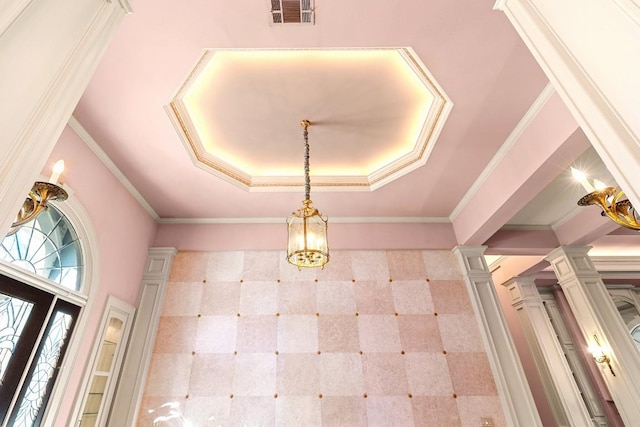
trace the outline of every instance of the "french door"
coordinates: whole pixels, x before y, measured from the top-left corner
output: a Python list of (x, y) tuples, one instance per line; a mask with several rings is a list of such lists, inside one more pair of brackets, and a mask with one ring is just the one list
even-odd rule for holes
[(60, 299), (54, 295), (0, 274), (0, 426), (29, 427), (39, 426), (47, 406), (49, 398), (81, 307)]

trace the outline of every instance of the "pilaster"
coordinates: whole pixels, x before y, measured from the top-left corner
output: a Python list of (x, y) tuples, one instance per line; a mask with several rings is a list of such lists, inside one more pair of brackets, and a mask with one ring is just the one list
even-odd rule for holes
[(166, 291), (166, 286), (170, 273), (173, 260), (178, 252), (175, 248), (150, 248), (142, 280), (143, 285), (135, 319), (125, 355), (124, 361), (111, 408), (107, 425), (122, 426), (135, 426), (150, 363)]
[(563, 352), (536, 286), (534, 277), (514, 277), (502, 285), (509, 289), (512, 305), (516, 310), (539, 373), (555, 419), (559, 426), (591, 425), (592, 421)]
[(485, 247), (463, 247), (454, 247), (453, 252), (457, 255), (473, 307), (479, 322), (481, 335), (488, 355), (490, 364), (505, 414), (507, 425), (529, 427), (542, 425), (531, 392), (501, 309), (489, 269), (484, 258)]
[(600, 371), (615, 402), (621, 416), (626, 425), (640, 425), (640, 384), (637, 380), (640, 376), (640, 355), (629, 337), (629, 332), (621, 321), (616, 308), (588, 254), (590, 247), (560, 247), (549, 254), (546, 259), (552, 266), (581, 331), (589, 345), (596, 345), (596, 338), (611, 360), (612, 372), (606, 364), (599, 364)]

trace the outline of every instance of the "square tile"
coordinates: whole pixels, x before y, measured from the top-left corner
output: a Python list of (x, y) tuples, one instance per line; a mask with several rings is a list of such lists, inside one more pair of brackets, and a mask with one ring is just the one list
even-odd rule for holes
[(275, 283), (279, 278), (280, 273), (279, 269), (281, 252), (275, 251), (245, 251), (244, 254), (243, 270), (241, 279), (245, 281), (271, 281)]
[(365, 353), (362, 357), (366, 393), (371, 396), (375, 395), (379, 396), (384, 395), (398, 395), (407, 396), (409, 392), (409, 385), (407, 379), (407, 373), (405, 367), (404, 356), (399, 353)]
[(367, 417), (369, 421), (369, 426), (374, 427), (401, 427), (414, 426), (413, 412), (411, 404), (411, 399), (406, 396), (394, 396), (390, 397), (384, 396), (372, 396), (366, 399), (367, 411)]
[(319, 393), (320, 385), (320, 357), (316, 354), (279, 354), (277, 358), (277, 393), (284, 396), (291, 395), (303, 395), (314, 396)]
[(274, 315), (277, 313), (278, 299), (278, 285), (275, 281), (244, 281), (240, 286), (240, 304), (239, 313), (242, 315), (269, 314)]
[(466, 314), (442, 314), (437, 317), (443, 344), (445, 349), (452, 352), (480, 352), (484, 351), (484, 347), (480, 337), (480, 333), (475, 316)]
[(239, 318), (235, 315), (231, 316), (204, 316), (199, 318), (195, 340), (194, 349), (197, 353), (233, 353), (236, 349), (237, 325)]
[(480, 420), (484, 417), (492, 417), (495, 427), (503, 427), (507, 426), (498, 396), (459, 396), (456, 400), (461, 422), (463, 426), (480, 425)]
[(366, 399), (360, 396), (354, 397), (348, 397), (344, 396), (336, 397), (329, 396), (323, 398), (321, 403), (322, 425), (325, 427), (367, 427)]
[(446, 356), (454, 391), (459, 396), (481, 396), (496, 395), (497, 391), (493, 377), (487, 358), (486, 353), (455, 353), (449, 352)]
[(273, 353), (248, 353), (236, 355), (234, 359), (233, 378), (233, 392), (234, 396), (273, 396), (276, 391), (276, 378), (277, 366), (276, 355)]
[(322, 353), (320, 356), (320, 392), (325, 396), (361, 396), (364, 392), (364, 380), (362, 364), (362, 356), (356, 353)]
[(463, 279), (462, 271), (461, 271), (457, 257), (453, 252), (446, 250), (430, 250), (423, 252), (425, 269), (427, 276), (432, 280), (459, 280)]
[(406, 353), (405, 358), (406, 372), (408, 379), (410, 392), (416, 396), (452, 396), (454, 391), (452, 385), (445, 355), (441, 353)]
[(434, 312), (434, 308), (429, 285), (427, 281), (394, 281), (391, 285), (395, 307), (395, 311), (401, 314), (430, 314)]
[[(453, 427), (461, 427), (461, 424), (456, 400), (451, 396), (414, 396), (412, 399), (413, 415), (416, 426)], [(480, 426), (476, 419), (476, 422), (468, 424), (470, 426)]]
[(284, 427), (297, 427), (301, 426), (310, 427), (322, 425), (321, 418), (321, 399), (316, 396), (285, 396), (276, 398), (276, 425)]
[(390, 277), (394, 280), (410, 280), (421, 279), (423, 282), (426, 278), (426, 271), (424, 261), (424, 257), (422, 251), (414, 250), (394, 250), (390, 251), (387, 251), (387, 258)]
[(283, 282), (278, 285), (278, 312), (281, 314), (314, 314), (316, 311), (316, 287), (314, 282), (310, 281), (308, 282)]
[(168, 317), (162, 316), (160, 319), (155, 344), (154, 353), (191, 353), (194, 349), (196, 332), (198, 323), (198, 317)]
[(199, 312), (203, 290), (203, 283), (199, 282), (168, 282), (162, 309), (162, 316), (196, 316)]
[(367, 251), (351, 251), (351, 256), (353, 277), (357, 282), (361, 281), (386, 280), (390, 279), (386, 251), (372, 250)]
[(322, 269), (316, 271), (316, 278), (320, 281), (351, 281), (354, 277), (351, 262), (351, 251), (331, 251), (330, 256), (330, 262)]
[(319, 269), (313, 268), (304, 268), (298, 269), (298, 267), (288, 262), (286, 251), (279, 251), (279, 279), (283, 282), (299, 282), (312, 283), (316, 277), (317, 271)]
[(210, 252), (207, 265), (206, 276), (208, 283), (214, 282), (227, 281), (239, 282), (242, 277), (244, 261), (244, 251), (217, 251), (215, 252)]
[(439, 327), (437, 320), (439, 316), (434, 316), (433, 314), (419, 315), (401, 315), (397, 317), (402, 350), (409, 352), (441, 352), (443, 348)]
[(360, 315), (358, 318), (358, 328), (361, 350), (365, 352), (401, 352), (400, 336), (397, 321), (397, 317), (392, 315)]
[[(191, 423), (190, 426), (228, 426), (232, 399), (228, 395), (223, 397), (205, 396), (191, 396), (186, 400), (184, 412), (184, 416), (185, 420)], [(190, 425), (185, 423), (184, 425)]]
[(395, 311), (390, 283), (387, 281), (362, 281), (354, 283), (354, 289), (357, 312), (361, 314), (393, 314)]
[(240, 293), (241, 285), (239, 281), (237, 282), (209, 282), (203, 285), (203, 290), (200, 308), (200, 314), (205, 315), (236, 315), (240, 310)]
[(187, 396), (189, 389), (189, 382), (193, 358), (194, 357), (190, 354), (153, 354), (151, 359), (148, 377), (145, 389), (145, 397), (151, 397), (174, 396)]
[(283, 354), (287, 352), (292, 353), (314, 353), (318, 351), (318, 330), (317, 317), (314, 315), (281, 315), (278, 320), (277, 350)]
[(202, 282), (206, 277), (206, 270), (209, 256), (208, 252), (179, 251), (173, 261), (169, 278), (169, 282)]
[(257, 315), (253, 316), (241, 316), (237, 318), (237, 329), (236, 350), (240, 353), (274, 353), (277, 349), (278, 319), (275, 315)]
[(185, 405), (187, 400), (184, 395), (179, 396), (155, 397), (143, 397), (140, 405), (140, 409), (136, 426), (157, 426), (161, 421), (175, 414), (179, 416), (174, 419), (176, 423), (171, 425), (167, 424), (167, 427), (179, 427), (182, 422), (181, 418), (183, 418)]
[(231, 408), (230, 421), (229, 425), (233, 427), (275, 427), (276, 400), (273, 396), (265, 397), (234, 396), (231, 400)]
[(317, 311), (321, 314), (355, 314), (356, 310), (355, 297), (353, 285), (352, 281), (344, 282), (319, 282), (316, 284), (317, 306)]
[(473, 310), (466, 286), (464, 281), (446, 281), (432, 281), (429, 283), (435, 311), (439, 314), (474, 314)]
[(357, 352), (360, 348), (357, 317), (353, 315), (321, 315), (318, 320), (319, 349), (323, 352)]
[(206, 353), (200, 354), (195, 354), (193, 358), (189, 388), (189, 394), (195, 396), (229, 396), (232, 392), (234, 358), (233, 354), (210, 354)]

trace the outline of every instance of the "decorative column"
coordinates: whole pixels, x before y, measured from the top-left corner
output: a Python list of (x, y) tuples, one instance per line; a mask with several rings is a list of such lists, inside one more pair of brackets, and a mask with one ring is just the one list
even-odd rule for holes
[(640, 355), (629, 337), (629, 332), (621, 321), (619, 314), (588, 254), (590, 247), (560, 247), (549, 254), (546, 258), (551, 264), (582, 333), (589, 345), (595, 345), (598, 340), (600, 346), (611, 360), (611, 371), (606, 363), (599, 364), (601, 373), (610, 391), (625, 425), (640, 425), (640, 382), (636, 379), (640, 378)]
[(576, 119), (607, 167), (634, 205), (640, 205), (640, 185), (637, 179), (637, 172), (640, 168), (640, 123), (637, 119), (637, 105), (633, 102), (640, 97), (640, 81), (637, 77), (640, 54), (640, 3), (633, 0), (586, 1), (582, 0), (497, 0), (494, 7), (504, 12)]
[(177, 254), (177, 250), (173, 248), (150, 248), (142, 280), (143, 287), (141, 293), (136, 315), (127, 347), (124, 361), (112, 404), (107, 425), (118, 426), (135, 426), (151, 360), (152, 353), (166, 291), (166, 286), (170, 273), (173, 260)]
[(0, 190), (0, 229), (7, 231), (33, 183), (38, 178), (47, 159), (94, 71), (115, 30), (125, 15), (131, 11), (127, 0), (4, 0), (0, 12), (0, 83), (2, 98), (0, 105)]
[(490, 273), (483, 255), (486, 247), (463, 247), (454, 247), (453, 252), (457, 255), (473, 307), (480, 326), (480, 331), (487, 353), (505, 415), (507, 425), (527, 427), (542, 426), (532, 395), (500, 305)]
[(509, 291), (512, 305), (516, 310), (539, 373), (555, 419), (558, 425), (584, 426), (591, 425), (592, 421), (563, 352), (558, 341), (556, 333), (550, 321), (541, 297), (536, 287), (534, 277), (515, 277), (503, 284)]

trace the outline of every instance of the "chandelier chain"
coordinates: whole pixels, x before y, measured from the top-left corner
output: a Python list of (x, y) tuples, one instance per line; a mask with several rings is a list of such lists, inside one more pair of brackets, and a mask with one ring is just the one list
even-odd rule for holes
[(305, 147), (304, 160), (305, 186), (305, 200), (310, 200), (310, 175), (309, 156), (310, 158), (309, 151), (310, 151), (308, 139), (308, 130), (309, 122), (305, 120), (302, 123), (303, 129), (303, 134)]

